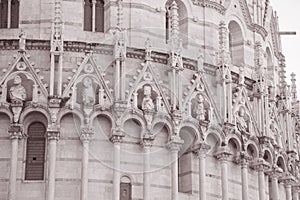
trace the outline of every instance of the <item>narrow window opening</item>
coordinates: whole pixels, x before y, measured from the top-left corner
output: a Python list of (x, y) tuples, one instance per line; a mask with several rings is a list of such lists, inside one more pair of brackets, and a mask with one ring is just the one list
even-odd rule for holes
[(84, 3), (84, 31), (92, 31), (92, 0), (85, 0)]

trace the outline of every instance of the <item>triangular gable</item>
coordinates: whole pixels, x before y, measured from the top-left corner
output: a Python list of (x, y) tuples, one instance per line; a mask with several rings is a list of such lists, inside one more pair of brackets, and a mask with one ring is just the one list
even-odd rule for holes
[(127, 91), (128, 95), (128, 104), (130, 104), (130, 102), (133, 97), (134, 93), (138, 91), (140, 88), (141, 90), (144, 85), (149, 85), (153, 87), (152, 89), (161, 97), (161, 102), (164, 106), (157, 107), (158, 112), (159, 111), (163, 111), (164, 109), (167, 113), (171, 113), (169, 102), (159, 81), (157, 76), (154, 71), (150, 61), (146, 61), (146, 63), (141, 63), (142, 69), (137, 71), (139, 72), (138, 76), (134, 77), (135, 81), (133, 84), (130, 84), (131, 86), (129, 91)]
[(83, 81), (84, 77), (90, 77), (93, 81), (94, 84), (100, 87), (102, 92), (105, 94), (105, 98), (103, 100), (99, 95), (99, 104), (101, 104), (101, 99), (104, 101), (112, 103), (113, 102), (112, 91), (108, 86), (106, 80), (105, 82), (104, 76), (101, 72), (99, 68), (98, 68), (92, 55), (93, 54), (88, 54), (84, 59), (80, 65), (78, 69), (67, 85), (67, 86), (63, 93), (63, 98), (67, 98), (70, 97), (70, 93), (72, 95), (73, 99), (73, 100), (77, 100), (73, 98), (76, 98), (74, 89), (78, 83)]
[(202, 73), (196, 73), (191, 81), (192, 85), (188, 86), (188, 91), (184, 93), (185, 99), (184, 97), (183, 104), (183, 108), (186, 109), (187, 107), (188, 102), (189, 102), (194, 98), (195, 94), (196, 93), (200, 93), (204, 94), (207, 99), (208, 99), (210, 106), (212, 109), (212, 111), (216, 117), (218, 122), (221, 122), (221, 118), (220, 113), (217, 107), (215, 102), (212, 97), (214, 97), (209, 89), (208, 85), (203, 77)]
[(237, 88), (238, 90), (236, 93), (234, 101), (236, 102), (233, 105), (233, 111), (234, 119), (236, 116), (236, 114), (243, 105), (246, 110), (246, 114), (249, 115), (253, 130), (252, 131), (256, 132), (256, 135), (259, 135), (259, 131), (257, 123), (255, 119), (253, 111), (252, 106), (248, 98), (247, 89), (243, 86), (239, 85)]
[[(42, 82), (43, 78), (43, 76), (39, 76), (38, 74), (39, 70), (38, 69), (34, 69), (34, 63), (30, 62), (29, 58), (30, 56), (24, 52), (20, 52), (6, 72), (0, 79), (0, 85), (6, 89), (9, 90), (7, 87), (8, 82), (15, 78), (16, 76), (20, 76), (23, 82), (27, 82), (26, 83), (22, 83), (27, 89), (27, 93), (31, 94), (26, 96), (30, 96), (30, 101), (36, 102), (40, 102), (41, 96), (45, 97), (42, 99), (47, 99), (48, 95), (48, 90), (47, 92), (46, 86), (47, 84)], [(1, 101), (5, 100), (3, 99), (3, 97)], [(8, 95), (7, 93), (4, 94)]]

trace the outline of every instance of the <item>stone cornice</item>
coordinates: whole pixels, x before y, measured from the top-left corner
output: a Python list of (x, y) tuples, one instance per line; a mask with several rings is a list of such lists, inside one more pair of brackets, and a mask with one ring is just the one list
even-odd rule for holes
[(193, 4), (199, 6), (205, 7), (213, 9), (217, 11), (222, 15), (224, 15), (226, 10), (224, 6), (219, 3), (215, 2), (216, 1), (204, 0), (193, 0)]

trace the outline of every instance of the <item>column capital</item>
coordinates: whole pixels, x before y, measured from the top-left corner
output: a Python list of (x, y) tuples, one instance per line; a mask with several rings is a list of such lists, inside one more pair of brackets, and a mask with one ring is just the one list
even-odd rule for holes
[(279, 181), (284, 183), (286, 187), (287, 186), (292, 186), (295, 181), (296, 180), (294, 176), (290, 175), (286, 175), (286, 176), (281, 177)]
[(90, 126), (85, 126), (81, 128), (81, 133), (80, 138), (82, 142), (88, 142), (92, 139), (92, 135), (93, 136), (95, 132), (94, 127)]
[(277, 178), (277, 179), (282, 175), (283, 171), (283, 170), (276, 165), (274, 165), (274, 166), (269, 169), (271, 170), (266, 171), (266, 174), (270, 176), (271, 179)]
[(115, 144), (119, 144), (122, 143), (123, 137), (125, 136), (121, 135), (113, 135), (110, 137), (110, 141)]
[(194, 146), (192, 150), (193, 152), (198, 158), (205, 157), (207, 153), (211, 148), (211, 146), (204, 142), (200, 143), (198, 143)]
[(168, 142), (167, 147), (171, 150), (169, 151), (176, 152), (180, 151), (181, 148), (183, 143), (185, 142), (179, 137), (177, 136), (172, 136), (170, 141)]
[(251, 163), (251, 167), (255, 170), (259, 172), (259, 171), (263, 171), (264, 172), (270, 169), (271, 167), (270, 163), (269, 163), (262, 158), (257, 158), (259, 159), (255, 160)]
[(231, 153), (229, 148), (226, 146), (221, 146), (223, 147), (219, 147), (219, 148), (215, 154), (215, 157), (221, 161), (227, 161), (229, 156), (233, 154)]
[(145, 137), (141, 139), (140, 144), (143, 148), (145, 148), (150, 147), (148, 148), (152, 147), (154, 138), (152, 136), (148, 135), (147, 136), (143, 136)]
[(297, 192), (297, 194), (300, 190), (300, 184), (298, 183), (295, 184), (295, 182), (293, 186), (292, 184), (292, 192)]
[(60, 128), (57, 126), (48, 126), (47, 132), (47, 136), (48, 140), (59, 140), (60, 134)]
[(235, 158), (235, 162), (243, 167), (247, 166), (252, 158), (244, 151), (241, 151), (237, 157)]
[(11, 140), (16, 139), (22, 139), (24, 135), (23, 132), (23, 126), (20, 124), (13, 124), (9, 127), (8, 132)]

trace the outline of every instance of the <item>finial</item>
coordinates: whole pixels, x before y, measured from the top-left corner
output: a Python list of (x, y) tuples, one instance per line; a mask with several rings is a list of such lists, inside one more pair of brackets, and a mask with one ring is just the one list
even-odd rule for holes
[(117, 27), (120, 31), (123, 27), (123, 6), (122, 4), (123, 0), (118, 0), (117, 5), (118, 5), (117, 14)]
[(244, 72), (245, 68), (244, 63), (241, 63), (241, 66), (239, 68), (239, 85), (243, 85), (245, 81)]
[(178, 7), (176, 2), (174, 1), (173, 1), (170, 8), (170, 17), (171, 21), (170, 19), (171, 25), (171, 37), (176, 38), (178, 38), (179, 30), (179, 24), (178, 11)]
[(197, 69), (198, 67), (197, 71), (201, 73), (205, 72), (204, 71), (204, 55), (202, 50), (200, 47), (199, 52), (199, 54), (197, 60)]
[(147, 38), (146, 42), (145, 40), (145, 54), (146, 52), (145, 59), (147, 60), (151, 60), (152, 46), (152, 44), (150, 38)]
[(20, 52), (24, 52), (26, 49), (26, 35), (23, 29), (21, 29), (21, 31), (19, 35), (19, 50)]
[(293, 101), (297, 101), (297, 93), (296, 78), (296, 74), (293, 72), (291, 75), (291, 91), (292, 99)]

